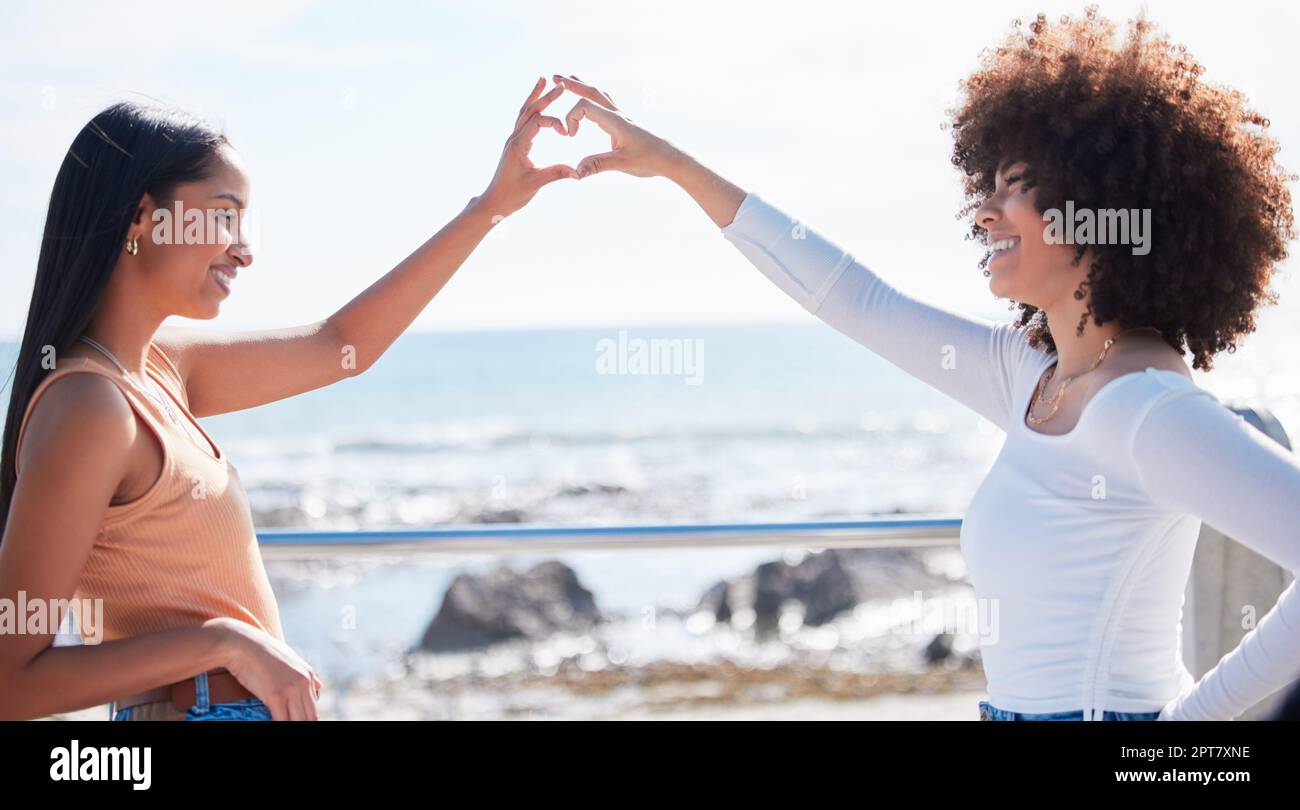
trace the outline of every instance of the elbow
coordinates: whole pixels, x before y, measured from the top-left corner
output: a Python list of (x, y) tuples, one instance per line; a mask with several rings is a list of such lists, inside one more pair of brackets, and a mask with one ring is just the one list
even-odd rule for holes
[(355, 377), (367, 371), (373, 366), (375, 358), (368, 354), (362, 353), (358, 350), (350, 362), (343, 367), (343, 373), (344, 377)]
[(357, 351), (355, 346), (351, 344), (344, 344), (340, 359), (340, 379), (358, 376), (368, 370), (373, 365), (373, 361), (368, 359)]
[(331, 318), (322, 323), (322, 331), (325, 335), (325, 341), (333, 355), (333, 361), (338, 363), (338, 380), (356, 376), (366, 371), (373, 365), (375, 360), (374, 353), (363, 347), (350, 332)]

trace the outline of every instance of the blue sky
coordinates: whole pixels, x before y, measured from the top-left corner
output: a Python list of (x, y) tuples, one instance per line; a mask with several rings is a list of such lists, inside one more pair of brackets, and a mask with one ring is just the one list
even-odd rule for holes
[[(247, 328), (305, 323), (326, 316), (425, 240), (486, 185), (519, 105), (537, 76), (572, 72), (608, 90), (628, 114), (833, 238), (904, 289), (946, 306), (995, 316), (1006, 307), (990, 297), (957, 213), (961, 200), (942, 122), (960, 81), (1017, 16), (1080, 11), (1078, 3), (849, 4), (845, 3), (513, 3), (434, 4), (306, 2), (191, 4), (6, 2), (0, 14), (0, 247), (6, 267), (0, 282), (0, 338), (14, 338), (25, 317), (48, 192), (67, 145), (86, 119), (115, 99), (147, 97), (174, 104), (221, 124), (249, 164), (263, 241), (254, 266), (241, 275), (213, 328)], [(551, 187), (496, 231), (416, 323), (420, 330), (802, 320), (809, 317), (754, 271), (683, 194), (665, 181), (605, 175)], [(1292, 86), (1299, 69), (1300, 10), (1290, 4), (1232, 3), (1232, 14), (1185, 2), (1148, 2), (1151, 16), (1209, 66), (1207, 78), (1242, 88), (1270, 118), (1288, 167), (1300, 170), (1300, 116)], [(544, 130), (534, 152), (538, 164), (567, 161), (606, 147), (595, 130), (569, 141)], [(1288, 272), (1279, 317), (1300, 312)], [(1101, 3), (1106, 15), (1126, 19), (1138, 3)], [(553, 106), (561, 114), (574, 100), (567, 96)]]

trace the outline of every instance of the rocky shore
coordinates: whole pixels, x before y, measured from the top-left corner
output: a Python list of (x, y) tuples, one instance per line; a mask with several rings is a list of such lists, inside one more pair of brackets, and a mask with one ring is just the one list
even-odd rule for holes
[(689, 719), (715, 717), (798, 719), (977, 719), (976, 702), (983, 697), (984, 677), (978, 666), (959, 668), (934, 667), (915, 673), (859, 673), (836, 671), (827, 667), (782, 666), (769, 668), (744, 667), (730, 662), (691, 664), (663, 661), (639, 667), (621, 667), (595, 673), (569, 667), (554, 675), (524, 674), (487, 678), (465, 677), (442, 679), (416, 676), (357, 685), (347, 692), (322, 701), (322, 715), (329, 719)]
[[(973, 711), (985, 685), (977, 645), (967, 636), (930, 626), (893, 610), (919, 593), (939, 604), (970, 597), (963, 573), (945, 569), (921, 549), (794, 551), (703, 589), (692, 607), (648, 607), (638, 615), (601, 607), (600, 598), (567, 564), (551, 558), (519, 571), (507, 565), (457, 575), (445, 588), (439, 605), (418, 639), (384, 673), (328, 676), (319, 709), (323, 719), (420, 719), (781, 717), (962, 719)], [(296, 587), (309, 587), (321, 572), (305, 562)], [(77, 714), (86, 719), (106, 718), (106, 708)]]

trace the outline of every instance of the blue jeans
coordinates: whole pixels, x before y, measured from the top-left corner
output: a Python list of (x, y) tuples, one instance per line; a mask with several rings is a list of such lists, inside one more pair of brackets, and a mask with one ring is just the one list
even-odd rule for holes
[(168, 701), (164, 701), (123, 708), (112, 713), (111, 720), (137, 720), (236, 721), (271, 721), (272, 717), (269, 708), (257, 698), (252, 697), (220, 703), (211, 703), (209, 699), (208, 672), (195, 676), (196, 704), (183, 713)]
[[(1008, 711), (994, 706), (988, 701), (982, 700), (978, 703), (980, 711), (980, 720), (1007, 721), (1083, 721), (1083, 710), (1046, 713), (1025, 713)], [(1108, 710), (1103, 712), (1102, 720), (1138, 721), (1155, 721), (1160, 711), (1138, 712), (1117, 712)]]

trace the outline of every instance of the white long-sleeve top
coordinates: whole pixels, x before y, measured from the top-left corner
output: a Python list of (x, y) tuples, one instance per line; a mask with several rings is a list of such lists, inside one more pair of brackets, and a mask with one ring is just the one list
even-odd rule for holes
[(1046, 435), (1030, 429), (1024, 420), (1032, 390), (1056, 355), (1029, 346), (1022, 331), (1009, 324), (980, 320), (920, 302), (896, 289), (823, 236), (750, 193), (722, 234), (769, 279), (817, 317), (910, 374), (979, 413), (1008, 434), (1000, 453), (969, 505), (959, 540), (978, 602), (994, 626), (980, 641), (990, 703), (1018, 713), (1083, 710), (1085, 719), (1100, 719), (1102, 711), (1161, 712), (1159, 720), (1231, 719), (1300, 676), (1300, 591), (1293, 581), (1257, 626), (1197, 682), (1182, 659), (1182, 606), (1201, 520), (1294, 572), (1300, 571), (1300, 465), (1292, 455), (1178, 372), (1151, 368), (1118, 376), (1093, 394), (1070, 433)]

